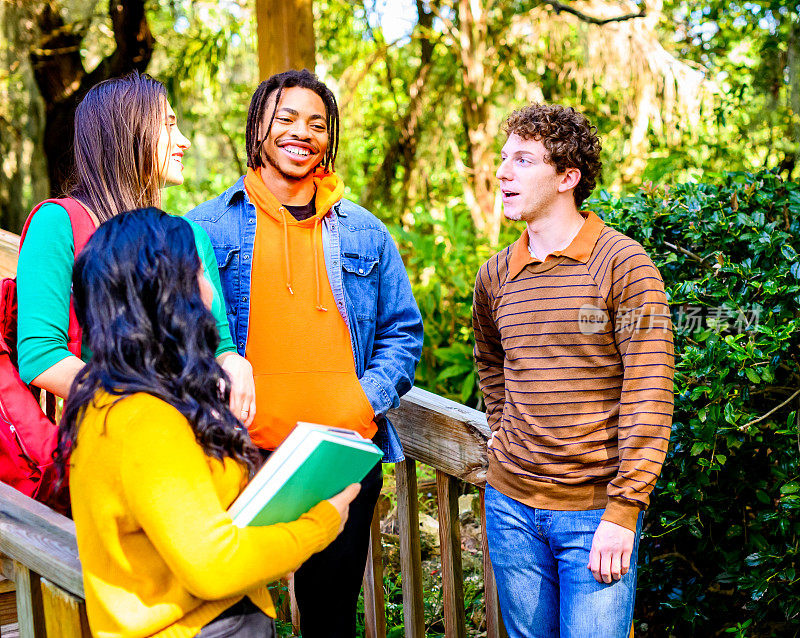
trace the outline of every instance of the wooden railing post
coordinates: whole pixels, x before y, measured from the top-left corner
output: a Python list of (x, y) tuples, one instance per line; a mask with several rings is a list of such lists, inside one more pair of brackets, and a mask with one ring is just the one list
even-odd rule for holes
[(14, 577), (16, 589), (17, 614), (20, 638), (45, 638), (45, 620), (43, 611), (41, 583), (39, 575), (31, 572), (24, 564), (14, 560)]
[(379, 501), (374, 511), (370, 532), (370, 541), (363, 583), (364, 600), (365, 638), (386, 638), (385, 606), (383, 584), (383, 573)]
[(445, 638), (464, 638), (466, 635), (463, 584), (463, 571), (461, 561), (461, 544), (458, 503), (458, 480), (437, 469), (436, 476), (439, 519), (439, 526), (445, 634)]
[(60, 638), (83, 638), (91, 635), (89, 629), (84, 602), (43, 578), (41, 578), (41, 587), (45, 622), (48, 638), (56, 636)]
[(406, 638), (424, 638), (425, 632), (420, 541), (416, 469), (416, 462), (412, 459), (407, 459), (395, 465), (398, 511), (398, 521), (400, 528), (400, 561), (401, 565), (404, 621)]
[(287, 580), (291, 622), (293, 635), (298, 637), (300, 634), (300, 613), (298, 604), (296, 599), (294, 574), (290, 574)]

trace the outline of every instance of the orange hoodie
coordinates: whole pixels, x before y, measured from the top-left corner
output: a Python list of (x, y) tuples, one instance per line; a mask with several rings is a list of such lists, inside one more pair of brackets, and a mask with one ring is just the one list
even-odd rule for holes
[(316, 195), (316, 215), (303, 221), (295, 220), (263, 183), (259, 172), (249, 169), (245, 179), (246, 190), (257, 211), (257, 222), (253, 258), (249, 325), (246, 358), (252, 363), (256, 387), (257, 415), (250, 429), (251, 438), (262, 449), (274, 449), (288, 434), (299, 420), (353, 429), (369, 439), (377, 432), (373, 411), (356, 375), (350, 332), (336, 305), (328, 278), (322, 247), (322, 220), (343, 193), (343, 183), (336, 174), (319, 172), (315, 175)]

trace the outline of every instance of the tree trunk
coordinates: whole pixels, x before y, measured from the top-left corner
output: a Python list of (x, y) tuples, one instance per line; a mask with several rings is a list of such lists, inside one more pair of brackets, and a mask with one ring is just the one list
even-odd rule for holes
[(44, 150), (47, 161), (51, 195), (61, 194), (72, 171), (72, 143), (74, 132), (74, 115), (77, 105), (91, 87), (103, 80), (123, 75), (133, 70), (144, 71), (149, 63), (155, 42), (148, 25), (144, 0), (109, 0), (109, 8), (116, 44), (116, 50), (89, 73), (85, 71), (79, 49), (85, 34), (85, 25), (66, 23), (55, 0), (50, 0), (41, 4), (36, 16), (40, 31), (39, 46), (31, 50), (30, 57), (39, 90), (44, 100), (46, 117)]
[(425, 11), (422, 1), (417, 0), (418, 22), (417, 28), (420, 32), (420, 63), (417, 77), (409, 89), (409, 103), (403, 116), (394, 123), (392, 129), (400, 132), (387, 149), (380, 167), (374, 173), (366, 187), (361, 199), (369, 210), (377, 200), (389, 201), (391, 197), (391, 186), (394, 181), (398, 164), (403, 170), (401, 192), (405, 198), (409, 189), (409, 182), (412, 172), (412, 167), (416, 158), (419, 135), (424, 110), (427, 81), (431, 69), (434, 43), (429, 36), (433, 21), (433, 13)]
[(313, 72), (315, 68), (315, 45), (313, 23), (313, 0), (256, 0), (259, 73), (262, 81), (270, 76), (287, 70), (307, 68)]
[(461, 62), (464, 70), (462, 94), (462, 105), (468, 144), (468, 160), (471, 164), (466, 168), (465, 194), (476, 228), (487, 237), (492, 245), (498, 242), (502, 213), (496, 197), (494, 144), (499, 131), (498, 109), (492, 109), (488, 99), (494, 94), (494, 70), (488, 67), (493, 62), (489, 51), (488, 16), (481, 4), (465, 0), (458, 0), (458, 30)]
[[(788, 44), (788, 66), (789, 92), (788, 101), (792, 115), (790, 121), (790, 130), (795, 149), (800, 149), (800, 24), (794, 20), (791, 24), (790, 36)], [(797, 159), (797, 152), (787, 152), (781, 164), (781, 169), (787, 172), (787, 179), (791, 181)]]
[(30, 7), (23, 2), (6, 0), (0, 4), (0, 23), (2, 30), (0, 53), (0, 67), (7, 70), (8, 76), (0, 81), (0, 157), (4, 158), (0, 165), (0, 228), (19, 233), (33, 201), (38, 201), (47, 197), (49, 189), (46, 163), (42, 149), (45, 118), (43, 108), (30, 66), (27, 62), (27, 54), (33, 43), (34, 23)]

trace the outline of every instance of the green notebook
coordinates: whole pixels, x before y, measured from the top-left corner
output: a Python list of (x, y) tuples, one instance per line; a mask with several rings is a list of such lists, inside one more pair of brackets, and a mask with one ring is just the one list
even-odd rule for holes
[(316, 504), (337, 494), (349, 484), (360, 482), (382, 457), (383, 453), (375, 444), (352, 431), (309, 423), (298, 422), (297, 426), (273, 453), (229, 509), (234, 524), (240, 527), (269, 525), (277, 523), (294, 521)]

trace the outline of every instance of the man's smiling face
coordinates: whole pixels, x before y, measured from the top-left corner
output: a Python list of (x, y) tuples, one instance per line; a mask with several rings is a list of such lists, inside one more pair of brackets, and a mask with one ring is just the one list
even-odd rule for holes
[(555, 201), (559, 191), (559, 178), (554, 166), (546, 162), (547, 152), (542, 142), (534, 139), (527, 140), (515, 134), (511, 134), (501, 152), (501, 162), (495, 174), (500, 181), (504, 214), (509, 220), (529, 222), (545, 214)]
[[(265, 161), (264, 170), (275, 172), (275, 177), (291, 181), (300, 181), (309, 177), (323, 160), (328, 147), (329, 137), (326, 108), (320, 96), (311, 90), (299, 87), (291, 87), (283, 90), (271, 128), (262, 145), (261, 151), (262, 157)], [(261, 124), (261, 131), (266, 130), (273, 112), (274, 97), (271, 97), (266, 109), (264, 120)]]

